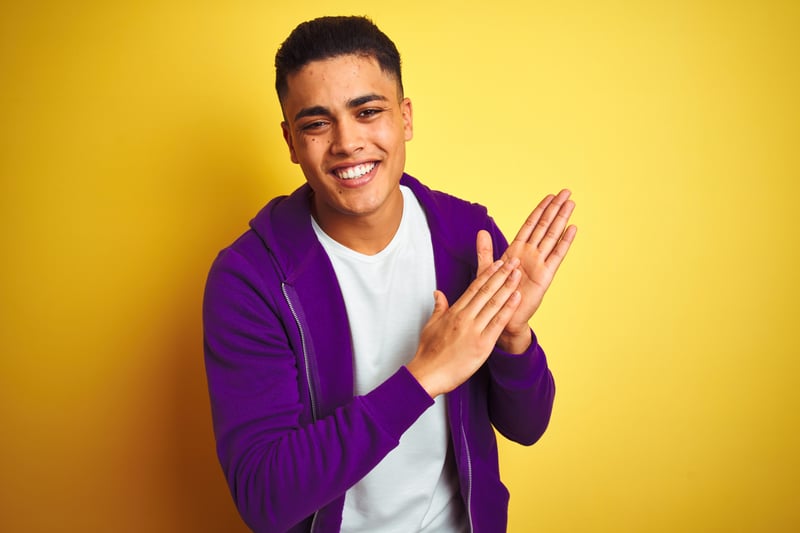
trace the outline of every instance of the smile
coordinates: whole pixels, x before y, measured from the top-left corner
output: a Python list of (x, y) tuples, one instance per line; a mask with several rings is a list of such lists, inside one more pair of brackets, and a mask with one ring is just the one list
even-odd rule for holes
[(372, 162), (370, 163), (360, 164), (350, 167), (338, 169), (334, 171), (335, 175), (340, 179), (345, 180), (350, 180), (359, 178), (367, 174), (374, 169), (377, 164), (378, 163)]

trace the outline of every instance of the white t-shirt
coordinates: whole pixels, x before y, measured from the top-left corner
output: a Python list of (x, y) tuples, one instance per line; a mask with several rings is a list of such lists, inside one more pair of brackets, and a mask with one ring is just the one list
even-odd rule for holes
[[(403, 214), (398, 231), (386, 248), (374, 255), (364, 255), (342, 245), (325, 234), (312, 218), (313, 229), (331, 260), (343, 294), (354, 347), (355, 393), (360, 396), (372, 390), (414, 357), (420, 333), (432, 313), (436, 283), (432, 244), (424, 212), (410, 189), (401, 186), (404, 200)], [(342, 526), (342, 532), (388, 532), (407, 533), (413, 531), (459, 533), (468, 530), (467, 519), (459, 493), (458, 480), (450, 442), (444, 395), (440, 395), (401, 438), (399, 446), (390, 452), (373, 470), (346, 493)]]

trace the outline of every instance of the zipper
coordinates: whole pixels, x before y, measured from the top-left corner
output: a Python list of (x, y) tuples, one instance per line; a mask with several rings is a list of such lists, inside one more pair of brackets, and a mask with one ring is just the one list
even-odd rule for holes
[[(308, 388), (312, 419), (316, 422), (318, 418), (317, 412), (315, 392), (312, 385), (311, 372), (311, 368), (307, 348), (304, 330), (298, 314), (292, 301), (288, 293), (286, 283), (282, 281), (281, 286), (283, 295), (297, 326), (300, 336), (306, 382)], [(314, 532), (319, 512), (314, 513), (309, 533)]]
[(306, 382), (308, 388), (311, 407), (312, 420), (317, 421), (317, 413), (315, 393), (312, 385), (310, 365), (307, 349), (305, 336), (303, 327), (295, 308), (288, 293), (285, 282), (281, 282), (281, 287), (283, 295), (298, 328), (300, 334)]
[(461, 434), (466, 453), (467, 465), (467, 480), (468, 478), (466, 509), (469, 522), (470, 533), (474, 531), (471, 507), (472, 489), (472, 469), (469, 446), (464, 425), (463, 410), (463, 394), (459, 399), (459, 414)]

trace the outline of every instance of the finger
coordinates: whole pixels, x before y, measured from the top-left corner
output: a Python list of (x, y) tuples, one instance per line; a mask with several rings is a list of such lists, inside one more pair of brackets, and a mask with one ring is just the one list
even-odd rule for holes
[[(467, 307), (474, 297), (478, 294), (481, 289), (506, 263), (502, 260), (497, 260), (487, 267), (484, 271), (479, 273), (476, 278), (450, 308), (454, 311), (459, 311)], [(504, 279), (510, 273), (507, 269)]]
[(521, 294), (519, 290), (515, 290), (506, 301), (502, 308), (493, 316), (482, 332), (482, 336), (494, 345), (510, 321), (522, 300)]
[(566, 228), (563, 235), (556, 245), (554, 249), (544, 262), (549, 267), (554, 274), (557, 271), (568, 251), (577, 233), (577, 226), (571, 225)]
[(552, 223), (564, 203), (568, 200), (571, 193), (568, 189), (563, 189), (547, 206), (538, 220), (527, 242), (538, 248), (549, 230)]
[(520, 241), (524, 243), (527, 243), (531, 235), (537, 226), (539, 220), (546, 209), (555, 197), (554, 195), (548, 194), (536, 207), (529, 215), (521, 227), (514, 239), (514, 241)]
[(465, 317), (473, 319), (489, 304), (499, 308), (508, 296), (509, 291), (497, 293), (511, 277), (515, 280), (511, 282), (515, 287), (519, 282), (520, 273), (518, 271), (519, 259), (514, 258), (510, 261), (503, 264), (501, 268), (498, 270), (482, 283), (478, 279), (470, 285), (462, 297), (464, 300), (464, 306), (458, 310), (463, 312)]
[(562, 204), (553, 220), (547, 229), (538, 247), (541, 252), (546, 258), (562, 237), (564, 232), (564, 229), (567, 225), (570, 217), (575, 207), (575, 202), (568, 200)]
[(489, 325), (506, 306), (509, 300), (517, 291), (521, 278), (521, 273), (519, 269), (515, 269), (506, 279), (502, 285), (486, 302), (475, 318), (475, 325), (482, 331), (486, 329)]
[(490, 267), (494, 260), (493, 251), (493, 246), (490, 234), (485, 230), (480, 230), (477, 235), (476, 242), (476, 246), (478, 266), (477, 271), (479, 273), (483, 272), (489, 267)]

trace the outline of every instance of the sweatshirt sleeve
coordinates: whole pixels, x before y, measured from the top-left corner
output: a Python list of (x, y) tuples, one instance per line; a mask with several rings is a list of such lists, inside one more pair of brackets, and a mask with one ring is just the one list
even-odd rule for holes
[[(491, 420), (496, 429), (507, 438), (525, 445), (532, 445), (542, 436), (549, 423), (555, 395), (555, 386), (553, 377), (548, 366), (546, 356), (538, 341), (536, 334), (531, 330), (532, 342), (527, 351), (521, 354), (509, 354), (496, 346), (487, 363), (491, 376), (488, 395), (488, 407)], [(504, 253), (508, 246), (507, 240), (489, 216), (486, 228), (492, 237), (496, 260)]]
[(203, 310), (205, 360), (218, 456), (235, 503), (245, 522), (256, 532), (286, 531), (336, 499), (371, 470), (390, 451), (398, 445), (400, 437), (433, 402), (404, 366), (370, 393), (356, 398), (319, 420), (302, 423), (303, 403), (295, 354), (274, 305), (258, 285), (264, 282), (248, 261), (230, 249), (219, 256), (211, 270), (206, 287)]
[(499, 432), (509, 439), (525, 445), (531, 445), (541, 438), (549, 423), (555, 394), (554, 380), (548, 367), (545, 354), (539, 345), (536, 336), (532, 331), (532, 344), (525, 353), (516, 355), (507, 353), (496, 347), (488, 361), (491, 378), (488, 399), (490, 416), (493, 424)]

